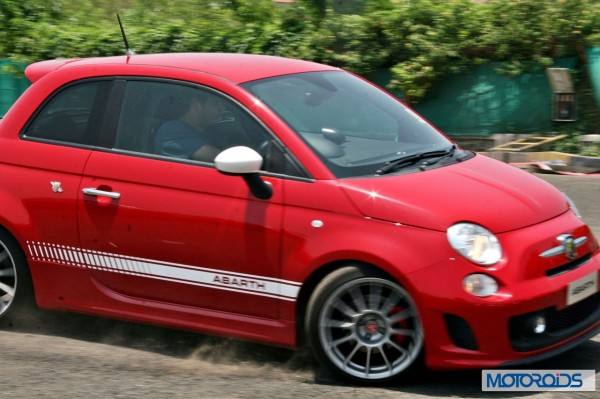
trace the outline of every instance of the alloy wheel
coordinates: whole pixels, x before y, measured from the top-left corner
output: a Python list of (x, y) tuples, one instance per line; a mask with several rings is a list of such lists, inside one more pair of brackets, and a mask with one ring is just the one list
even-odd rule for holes
[(423, 345), (423, 333), (416, 308), (410, 296), (404, 289), (388, 280), (377, 278), (362, 278), (347, 282), (335, 290), (327, 299), (320, 314), (319, 327), (319, 336), (323, 350), (333, 365), (343, 373), (362, 380), (383, 380), (399, 375), (413, 364), (420, 353)]

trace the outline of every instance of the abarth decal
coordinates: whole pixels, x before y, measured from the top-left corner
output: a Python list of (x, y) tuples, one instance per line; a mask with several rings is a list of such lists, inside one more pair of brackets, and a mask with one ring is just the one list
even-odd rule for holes
[(260, 276), (230, 272), (226, 271), (140, 258), (50, 243), (27, 241), (27, 247), (32, 260), (116, 273), (139, 276), (147, 278), (205, 287), (273, 298), (289, 301), (296, 301), (302, 283)]

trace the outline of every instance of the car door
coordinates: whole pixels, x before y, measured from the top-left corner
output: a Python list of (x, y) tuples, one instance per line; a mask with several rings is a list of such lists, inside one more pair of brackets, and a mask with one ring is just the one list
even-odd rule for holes
[(15, 213), (10, 217), (15, 217), (18, 223), (32, 229), (22, 231), (27, 241), (27, 250), (34, 272), (38, 270), (36, 266), (47, 262), (65, 266), (74, 266), (75, 262), (62, 249), (73, 246), (77, 246), (79, 242), (76, 209), (81, 175), (94, 145), (100, 125), (99, 121), (112, 84), (110, 79), (93, 79), (73, 82), (59, 88), (49, 95), (25, 126), (17, 143), (18, 148), (5, 147), (3, 159), (7, 164), (12, 164), (10, 173), (11, 179), (3, 184), (11, 186), (9, 190), (21, 199), (27, 214)]
[(89, 272), (100, 288), (122, 300), (140, 299), (150, 306), (164, 304), (216, 310), (272, 318), (277, 317), (278, 301), (287, 297), (289, 289), (298, 290), (293, 284), (279, 280), (283, 184), (278, 178), (266, 178), (273, 186), (274, 196), (266, 201), (253, 197), (243, 179), (218, 172), (212, 163), (194, 161), (162, 154), (156, 148), (160, 126), (170, 120), (179, 118), (186, 105), (184, 99), (193, 90), (222, 100), (221, 120), (214, 124), (217, 131), (221, 126), (239, 124), (229, 128), (246, 132), (238, 138), (228, 137), (226, 147), (250, 139), (239, 119), (243, 117), (252, 135), (266, 135), (261, 126), (231, 100), (209, 90), (177, 83), (146, 80), (132, 80), (127, 83), (118, 120), (113, 148), (92, 153), (86, 166), (80, 188), (82, 195), (79, 210), (79, 221), (82, 253), (89, 265)]

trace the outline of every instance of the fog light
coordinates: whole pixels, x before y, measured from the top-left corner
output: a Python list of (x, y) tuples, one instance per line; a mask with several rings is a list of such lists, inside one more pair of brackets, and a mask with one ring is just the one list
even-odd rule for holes
[(497, 293), (498, 289), (498, 284), (495, 279), (487, 275), (483, 274), (472, 274), (463, 279), (463, 287), (466, 292), (475, 296), (482, 297), (486, 297)]
[(546, 330), (546, 321), (545, 317), (541, 316), (537, 316), (533, 318), (531, 325), (532, 325), (532, 329), (535, 334), (541, 334), (545, 332)]

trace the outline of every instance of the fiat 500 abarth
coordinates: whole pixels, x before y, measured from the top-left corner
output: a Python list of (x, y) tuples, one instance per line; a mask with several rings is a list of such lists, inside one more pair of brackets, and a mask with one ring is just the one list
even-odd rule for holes
[(29, 66), (24, 73), (32, 83), (0, 123), (0, 315), (3, 323), (15, 318), (32, 296), (41, 308), (71, 311), (225, 335), (293, 348), (306, 344), (320, 361), (343, 377), (365, 383), (396, 379), (424, 364), (432, 368), (477, 368), (520, 364), (553, 355), (593, 337), (600, 329), (599, 285), (600, 253), (598, 242), (565, 195), (535, 176), (484, 156), (463, 150), (391, 95), (359, 77), (340, 69), (304, 61), (258, 55), (189, 53), (43, 61)]

